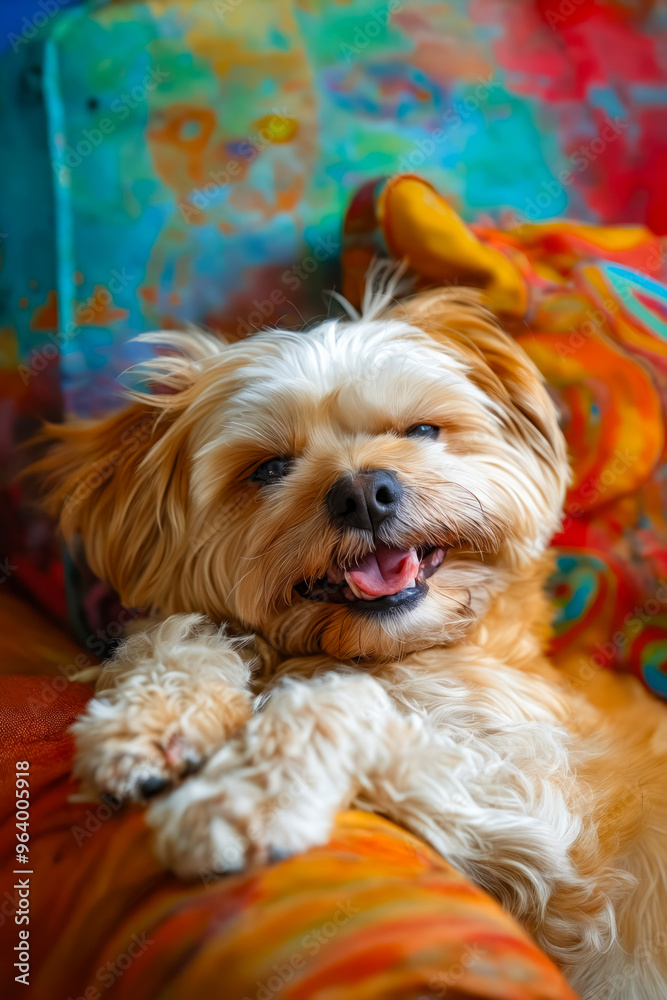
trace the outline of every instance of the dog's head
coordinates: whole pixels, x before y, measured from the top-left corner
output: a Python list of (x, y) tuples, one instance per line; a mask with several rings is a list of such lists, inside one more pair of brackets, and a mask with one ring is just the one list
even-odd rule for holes
[(436, 643), (456, 643), (483, 613), (490, 599), (542, 553), (559, 522), (568, 472), (565, 449), (552, 404), (531, 361), (469, 294), (459, 290), (429, 293), (369, 319), (325, 323), (306, 333), (268, 331), (230, 346), (203, 334), (159, 335), (181, 353), (150, 362), (147, 379), (161, 391), (139, 398), (123, 413), (104, 422), (50, 428), (57, 443), (41, 465), (53, 508), (58, 511), (65, 537), (82, 539), (91, 568), (115, 587), (126, 604), (151, 607), (163, 613), (198, 611), (264, 635), (276, 648), (292, 653), (323, 651), (335, 657), (381, 660)]

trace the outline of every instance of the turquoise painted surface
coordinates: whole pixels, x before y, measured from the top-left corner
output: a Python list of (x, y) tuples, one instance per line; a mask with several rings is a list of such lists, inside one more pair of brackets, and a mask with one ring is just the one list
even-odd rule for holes
[[(641, 223), (667, 233), (667, 150), (666, 7), (650, 1), (584, 0), (563, 16), (559, 0), (155, 0), (151, 3), (67, 5), (42, 28), (8, 47), (0, 59), (0, 384), (2, 407), (0, 450), (6, 485), (17, 462), (14, 444), (43, 416), (102, 414), (119, 405), (122, 373), (140, 357), (131, 337), (144, 330), (197, 322), (238, 337), (264, 324), (302, 325), (329, 310), (322, 291), (338, 285), (342, 217), (352, 195), (366, 181), (397, 171), (417, 171), (434, 183), (466, 218), (515, 223), (564, 215), (604, 223)], [(7, 547), (25, 585), (59, 616), (65, 615), (59, 557), (48, 530), (9, 498)], [(574, 588), (557, 626), (584, 611), (595, 597), (591, 565), (577, 562), (567, 571)], [(91, 629), (115, 617), (92, 584), (83, 615)], [(657, 654), (647, 649), (646, 680), (657, 688)], [(610, 289), (620, 276), (609, 268)]]
[[(13, 192), (1, 228), (18, 233), (25, 215), (40, 215), (29, 260), (19, 257), (5, 269), (1, 343), (9, 371), (19, 355), (27, 365), (16, 393), (33, 399), (54, 365), (68, 412), (101, 413), (118, 403), (118, 376), (140, 356), (129, 340), (142, 330), (195, 321), (240, 337), (264, 322), (300, 325), (327, 310), (321, 291), (337, 285), (341, 218), (352, 193), (366, 180), (398, 170), (415, 170), (430, 178), (467, 218), (535, 219), (565, 214), (601, 222), (644, 222), (667, 229), (667, 206), (662, 191), (665, 162), (665, 71), (659, 56), (667, 16), (658, 4), (630, 10), (610, 1), (553, 25), (547, 3), (534, 0), (385, 0), (218, 0), (186, 3), (113, 3), (66, 9), (48, 24), (43, 92), (36, 86), (33, 137), (12, 138), (7, 188)], [(0, 127), (12, 135), (20, 113), (15, 97), (2, 108)], [(43, 358), (59, 325), (56, 358)]]

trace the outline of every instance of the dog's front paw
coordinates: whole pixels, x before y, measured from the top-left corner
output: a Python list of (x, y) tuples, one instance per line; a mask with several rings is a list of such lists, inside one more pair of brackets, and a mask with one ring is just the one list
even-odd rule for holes
[(187, 688), (176, 681), (172, 686), (147, 686), (144, 690), (114, 689), (92, 699), (83, 715), (71, 728), (78, 746), (73, 775), (81, 781), (83, 793), (105, 792), (119, 798), (143, 802), (166, 790), (200, 767), (205, 759), (246, 722), (251, 710), (250, 697), (243, 691), (222, 683)]
[(337, 770), (333, 759), (325, 760), (310, 743), (296, 738), (293, 729), (286, 737), (285, 728), (268, 712), (254, 717), (240, 734), (224, 746), (208, 761), (203, 770), (170, 794), (152, 804), (147, 814), (147, 821), (156, 831), (156, 851), (166, 865), (183, 878), (240, 870), (250, 864), (262, 863), (322, 844), (328, 840), (336, 812), (348, 805), (354, 794), (348, 776)]
[[(269, 788), (263, 775), (256, 768), (238, 771), (233, 753), (228, 757), (229, 770), (227, 774), (218, 773), (213, 781), (207, 774), (196, 776), (169, 795), (152, 805), (147, 814), (148, 824), (156, 829), (156, 849), (159, 856), (170, 869), (183, 878), (221, 874), (242, 869), (251, 864), (260, 864), (305, 850), (328, 840), (337, 807), (317, 802), (317, 791), (294, 778), (288, 780), (282, 793)], [(222, 763), (216, 754), (216, 763)], [(220, 753), (227, 755), (227, 748)]]
[(310, 681), (288, 680), (272, 692), (266, 704), (233, 739), (211, 757), (199, 774), (188, 779), (181, 787), (150, 806), (146, 820), (156, 831), (156, 850), (166, 865), (183, 877), (230, 871), (323, 844), (328, 840), (336, 812), (349, 806), (375, 764), (375, 738), (361, 722), (375, 719), (376, 725), (389, 710), (389, 698), (374, 679), (361, 675), (331, 673)]

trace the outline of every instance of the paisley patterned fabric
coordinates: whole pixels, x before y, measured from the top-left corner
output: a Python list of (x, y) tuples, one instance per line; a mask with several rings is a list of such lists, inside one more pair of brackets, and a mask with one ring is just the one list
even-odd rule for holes
[(465, 225), (447, 198), (414, 174), (364, 185), (353, 201), (345, 222), (344, 293), (358, 305), (367, 268), (375, 254), (407, 261), (417, 288), (440, 283), (467, 283), (477, 286), (542, 372), (558, 406), (572, 461), (573, 477), (566, 503), (563, 530), (554, 541), (558, 554), (558, 571), (551, 584), (556, 611), (553, 657), (584, 683), (597, 666), (632, 671), (657, 695), (667, 698), (667, 479), (665, 432), (667, 407), (667, 267), (662, 240), (643, 227), (604, 227), (565, 221), (498, 228), (479, 224)]
[[(43, 623), (38, 637), (39, 622), (26, 608), (0, 594), (0, 624), (13, 618), (20, 645), (0, 631), (0, 662), (27, 676), (0, 677), (0, 872), (3, 888), (0, 904), (0, 971), (4, 998), (112, 1000), (351, 1000), (576, 1000), (557, 971), (501, 908), (414, 837), (381, 818), (358, 812), (341, 814), (329, 844), (269, 867), (217, 880), (204, 871), (196, 883), (183, 883), (164, 873), (151, 853), (150, 836), (139, 809), (120, 810), (116, 803), (84, 803), (67, 800), (76, 789), (69, 778), (72, 744), (65, 731), (91, 695), (88, 687), (66, 681), (70, 665), (85, 654)], [(29, 774), (30, 828), (29, 865), (17, 860), (15, 773)], [(30, 973), (28, 987), (14, 978), (24, 970), (14, 968), (19, 929), (29, 929)], [(19, 884), (30, 886), (30, 924), (14, 924)], [(29, 770), (16, 770), (16, 762), (29, 761)]]

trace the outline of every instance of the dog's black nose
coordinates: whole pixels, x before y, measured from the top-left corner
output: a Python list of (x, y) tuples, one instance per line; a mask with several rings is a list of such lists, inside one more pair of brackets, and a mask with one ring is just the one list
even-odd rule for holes
[(395, 474), (387, 470), (376, 469), (345, 477), (337, 481), (327, 495), (327, 503), (330, 513), (336, 522), (344, 526), (360, 528), (375, 533), (384, 520), (395, 515), (402, 496), (402, 490)]

